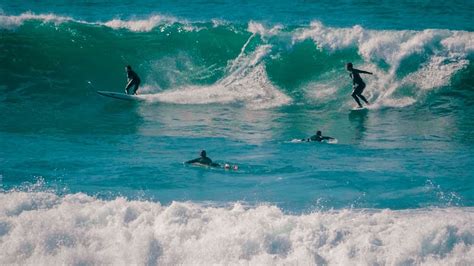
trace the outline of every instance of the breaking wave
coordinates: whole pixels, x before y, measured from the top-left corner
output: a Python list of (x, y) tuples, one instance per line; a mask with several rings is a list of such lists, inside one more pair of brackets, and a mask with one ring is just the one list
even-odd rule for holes
[(223, 206), (202, 205), (190, 202), (174, 202), (166, 207), (157, 202), (131, 201), (121, 198), (105, 201), (79, 193), (60, 196), (46, 192), (14, 192), (0, 193), (0, 246), (2, 250), (1, 264), (127, 264), (166, 265), (250, 264), (269, 265), (300, 264), (404, 264), (455, 265), (469, 265), (474, 263), (473, 237), (474, 231), (472, 224), (474, 213), (472, 208), (424, 209), (400, 211), (380, 210), (339, 210), (296, 215), (286, 214), (276, 207), (269, 205), (247, 207), (240, 203)]
[(61, 94), (68, 97), (72, 94), (85, 96), (95, 89), (86, 87), (86, 81), (92, 81), (97, 89), (121, 91), (124, 84), (123, 66), (129, 64), (135, 67), (145, 83), (140, 93), (150, 102), (163, 102), (181, 104), (239, 104), (253, 109), (270, 108), (294, 104), (318, 104), (324, 108), (351, 104), (352, 100), (347, 95), (350, 90), (350, 81), (343, 67), (346, 62), (353, 61), (356, 67), (374, 72), (374, 76), (364, 76), (368, 85), (365, 93), (373, 104), (371, 108), (392, 107), (403, 107), (423, 102), (427, 94), (440, 88), (453, 87), (453, 79), (460, 75), (462, 80), (471, 72), (474, 47), (474, 32), (437, 29), (428, 29), (420, 31), (406, 30), (371, 30), (356, 26), (349, 28), (328, 27), (317, 21), (302, 26), (268, 25), (251, 20), (247, 25), (215, 20), (204, 22), (190, 22), (171, 17), (156, 15), (143, 19), (99, 21), (89, 22), (51, 14), (25, 13), (17, 16), (0, 15), (0, 27), (3, 37), (1, 43), (5, 51), (1, 57), (6, 64), (0, 67), (7, 74), (2, 89), (27, 93)]

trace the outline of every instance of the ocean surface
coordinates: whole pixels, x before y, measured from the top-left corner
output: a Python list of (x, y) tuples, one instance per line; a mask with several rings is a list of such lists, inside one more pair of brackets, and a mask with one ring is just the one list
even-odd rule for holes
[[(474, 1), (347, 1), (104, 1), (0, 1), (0, 264), (144, 265), (474, 265)], [(375, 75), (362, 75), (367, 85), (364, 92), (371, 104), (367, 111), (352, 111), (351, 81), (344, 65), (348, 62)], [(141, 77), (140, 102), (127, 102), (99, 96), (97, 90), (123, 92), (126, 81), (125, 66), (130, 64)], [(189, 166), (182, 162), (198, 157), (203, 148), (216, 163), (238, 165), (238, 170)], [(293, 140), (313, 136), (317, 129), (338, 140), (331, 143), (299, 142)]]

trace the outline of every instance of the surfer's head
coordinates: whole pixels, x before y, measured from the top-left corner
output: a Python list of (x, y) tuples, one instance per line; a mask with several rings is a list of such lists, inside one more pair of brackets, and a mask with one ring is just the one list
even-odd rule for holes
[(126, 66), (126, 71), (131, 71), (132, 69), (133, 68), (129, 65)]
[(318, 130), (316, 133), (317, 136), (321, 136), (322, 134), (322, 132)]
[(348, 70), (352, 70), (353, 68), (353, 64), (350, 62), (346, 64), (346, 69)]
[(202, 150), (200, 154), (201, 157), (206, 157), (206, 151), (204, 150)]

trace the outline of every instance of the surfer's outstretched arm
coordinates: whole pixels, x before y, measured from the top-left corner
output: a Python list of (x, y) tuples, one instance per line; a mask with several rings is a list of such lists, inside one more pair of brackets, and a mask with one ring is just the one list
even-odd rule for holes
[(186, 164), (190, 164), (198, 162), (200, 158), (198, 158), (196, 159), (190, 160), (185, 162)]
[(358, 72), (361, 73), (373, 75), (373, 73), (371, 72), (366, 71), (357, 69)]

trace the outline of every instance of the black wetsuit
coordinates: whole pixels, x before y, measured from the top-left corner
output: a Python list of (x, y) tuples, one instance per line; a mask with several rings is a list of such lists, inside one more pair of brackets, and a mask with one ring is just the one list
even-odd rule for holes
[(127, 94), (130, 94), (129, 90), (132, 87), (134, 87), (133, 91), (131, 94), (136, 94), (136, 90), (137, 91), (141, 81), (138, 75), (132, 70), (128, 70), (127, 73), (127, 77), (129, 81), (125, 89)]
[(362, 99), (367, 105), (368, 103), (367, 99), (362, 95), (362, 93), (366, 86), (366, 85), (360, 76), (359, 73), (369, 74), (373, 74), (371, 73), (366, 71), (360, 70), (354, 68), (351, 70), (350, 77), (352, 78), (353, 82), (353, 91), (351, 95), (353, 97), (360, 107), (362, 107), (362, 106), (358, 98)]
[(324, 140), (329, 140), (334, 138), (325, 136), (318, 135), (315, 135), (311, 136), (309, 139), (308, 137), (308, 141), (316, 141), (320, 142)]
[(213, 167), (217, 167), (220, 165), (216, 163), (213, 163), (211, 159), (208, 157), (200, 157), (186, 162), (186, 164), (190, 164), (197, 163), (204, 165), (213, 166)]

